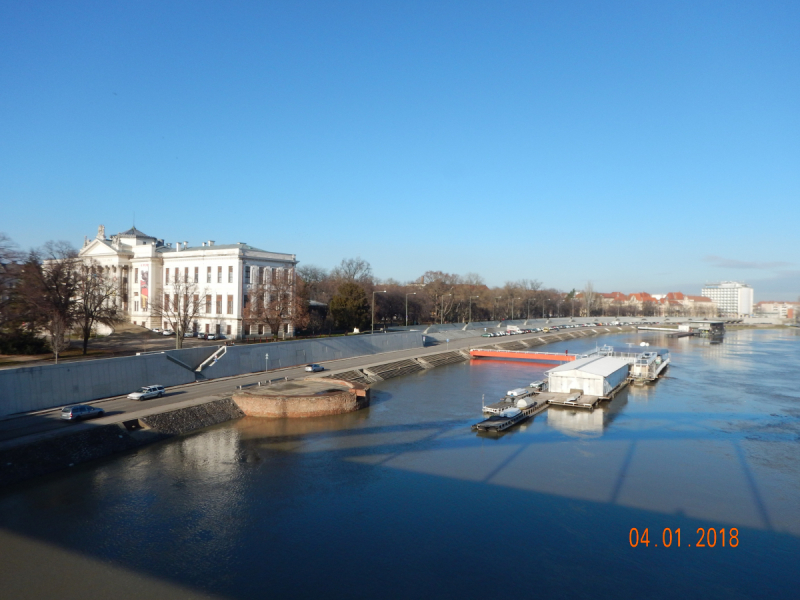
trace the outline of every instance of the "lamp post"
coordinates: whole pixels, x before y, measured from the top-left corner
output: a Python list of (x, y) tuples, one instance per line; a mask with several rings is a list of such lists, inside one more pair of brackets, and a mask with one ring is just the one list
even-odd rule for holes
[(265, 371), (268, 371), (268, 367), (269, 355), (267, 352), (265, 355), (266, 367)]
[(372, 303), (371, 326), (371, 333), (374, 334), (374, 318), (375, 298), (375, 294), (378, 293), (386, 293), (387, 291), (388, 290), (384, 290), (380, 291), (373, 291), (372, 294)]
[(481, 296), (470, 296), (469, 299), (469, 312), (468, 323), (471, 322), (471, 307), (472, 299), (474, 298), (478, 298)]
[(443, 294), (441, 300), (441, 324), (443, 324), (444, 314), (444, 297), (447, 296), (452, 296), (452, 294)]
[(496, 318), (496, 312), (497, 304), (497, 300), (501, 299), (503, 297), (494, 297), (494, 305), (492, 317), (493, 322)]
[(408, 323), (408, 296), (411, 295), (416, 295), (415, 291), (414, 293), (406, 293), (405, 298), (405, 324), (407, 327)]

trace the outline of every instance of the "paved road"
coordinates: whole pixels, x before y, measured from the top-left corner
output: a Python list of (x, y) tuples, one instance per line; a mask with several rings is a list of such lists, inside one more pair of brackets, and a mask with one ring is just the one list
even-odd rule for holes
[[(37, 437), (43, 434), (54, 434), (94, 423), (101, 424), (116, 423), (139, 417), (143, 408), (149, 413), (163, 412), (163, 407), (189, 402), (196, 403), (230, 396), (239, 385), (248, 386), (267, 379), (285, 378), (292, 379), (313, 375), (304, 371), (304, 366), (299, 366), (228, 378), (199, 382), (168, 388), (164, 398), (142, 401), (129, 400), (124, 395), (87, 403), (103, 408), (107, 413), (105, 417), (81, 424), (60, 420), (60, 408), (52, 409), (11, 417), (0, 421), (0, 446), (13, 441), (27, 441), (20, 438)], [(330, 361), (321, 364), (326, 368), (326, 372), (314, 374), (319, 376), (388, 362), (478, 346), (542, 337), (551, 341), (558, 341), (571, 333), (570, 329), (553, 334), (536, 333), (488, 339), (479, 337), (457, 340), (426, 347)], [(600, 333), (608, 333), (607, 329), (617, 332), (620, 328), (594, 328)]]

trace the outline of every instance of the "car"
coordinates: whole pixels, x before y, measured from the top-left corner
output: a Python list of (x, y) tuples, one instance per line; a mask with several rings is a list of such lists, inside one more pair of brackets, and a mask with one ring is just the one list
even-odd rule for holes
[(166, 336), (170, 336), (175, 335), (175, 332), (172, 330), (163, 330), (163, 335)]
[(206, 339), (206, 334), (202, 332), (198, 332), (195, 336), (199, 339)]
[(128, 399), (139, 400), (144, 400), (157, 397), (162, 397), (166, 391), (163, 385), (151, 385), (149, 386), (145, 386), (127, 396)]
[(78, 404), (64, 407), (61, 410), (61, 419), (64, 420), (74, 421), (100, 417), (105, 416), (105, 411), (102, 409), (94, 406)]
[(493, 334), (491, 333), (485, 333), (480, 336), (482, 337), (493, 337)]
[(194, 333), (192, 331), (188, 331), (184, 333), (184, 338), (189, 338), (194, 337)]
[(155, 333), (160, 333), (164, 330), (161, 329), (163, 328), (157, 327), (150, 330)]
[(217, 339), (217, 335), (212, 333), (208, 333), (210, 334), (206, 334), (205, 339), (209, 340), (213, 340)]
[(305, 366), (305, 371), (310, 372), (317, 372), (324, 371), (324, 367), (318, 364), (309, 364)]

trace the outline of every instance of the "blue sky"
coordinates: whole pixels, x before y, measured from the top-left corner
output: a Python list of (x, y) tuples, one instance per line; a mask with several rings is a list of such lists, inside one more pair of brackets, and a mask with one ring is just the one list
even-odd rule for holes
[(271, 250), (296, 253), (300, 262), (331, 268), (342, 258), (359, 255), (371, 262), (378, 277), (410, 280), (429, 270), (481, 274), (490, 285), (526, 276), (561, 289), (581, 288), (590, 279), (598, 290), (698, 293), (704, 281), (741, 278), (755, 286), (757, 299), (796, 299), (800, 291), (800, 233), (800, 5), (796, 2), (250, 2), (24, 2), (0, 3), (0, 228), (25, 248), (64, 238), (78, 245), (102, 223), (113, 233), (135, 225), (149, 234), (171, 240), (245, 242)]

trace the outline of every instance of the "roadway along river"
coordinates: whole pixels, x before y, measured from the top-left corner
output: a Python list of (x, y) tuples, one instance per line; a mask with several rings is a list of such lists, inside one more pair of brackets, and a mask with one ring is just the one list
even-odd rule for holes
[[(130, 418), (129, 414), (149, 409), (162, 408), (187, 401), (208, 400), (231, 396), (238, 385), (251, 385), (261, 380), (284, 377), (291, 379), (309, 376), (302, 365), (298, 367), (270, 370), (269, 374), (262, 372), (218, 380), (206, 381), (169, 388), (163, 398), (144, 401), (128, 400), (126, 395), (94, 401), (89, 403), (103, 408), (108, 416), (85, 423), (70, 423), (60, 419), (60, 408), (19, 415), (0, 420), (0, 443), (24, 443), (41, 434), (55, 434), (69, 430), (84, 429), (100, 424), (120, 422)], [(388, 362), (451, 350), (464, 349), (494, 341), (501, 343), (536, 338), (550, 339), (577, 334), (561, 332), (557, 334), (527, 334), (490, 340), (483, 338), (461, 339), (420, 348), (335, 360), (323, 363), (328, 372), (358, 368), (373, 363)], [(610, 328), (593, 328), (603, 333)], [(323, 372), (315, 376), (323, 376), (327, 374)], [(161, 382), (154, 381), (148, 383), (157, 384)]]
[(666, 598), (795, 598), (800, 580), (800, 377), (796, 367), (800, 338), (796, 330), (730, 331), (721, 345), (699, 338), (666, 339), (657, 334), (626, 334), (553, 344), (547, 350), (581, 352), (600, 343), (648, 342), (670, 346), (673, 362), (666, 377), (653, 386), (630, 388), (593, 413), (553, 408), (498, 439), (477, 436), (468, 427), (480, 419), (481, 395), (488, 401), (542, 376), (546, 366), (520, 362), (483, 360), (453, 365), (376, 384), (371, 408), (338, 417), (273, 421), (245, 418), (120, 456), (14, 486), (0, 492), (0, 544), (4, 555), (0, 583), (4, 597), (225, 598), (489, 598), (493, 597)]

